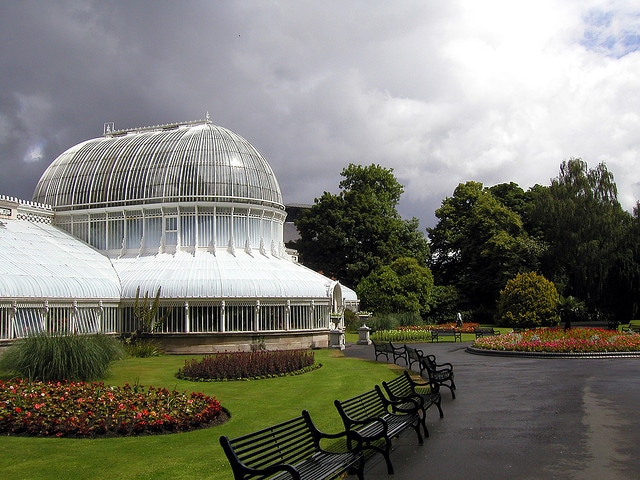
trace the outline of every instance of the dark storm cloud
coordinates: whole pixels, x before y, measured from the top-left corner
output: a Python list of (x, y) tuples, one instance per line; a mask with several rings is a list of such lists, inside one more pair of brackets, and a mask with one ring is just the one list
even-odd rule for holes
[(104, 122), (114, 122), (119, 129), (199, 119), (209, 112), (214, 122), (243, 135), (267, 157), (278, 177), (286, 203), (310, 203), (324, 191), (336, 191), (342, 169), (350, 163), (390, 166), (405, 188), (400, 212), (431, 224), (434, 210), (461, 181), (476, 180), (488, 184), (515, 181), (525, 188), (556, 176), (561, 161), (580, 155), (591, 165), (604, 160), (616, 177), (622, 202), (628, 207), (640, 196), (638, 158), (640, 139), (640, 52), (629, 46), (629, 39), (640, 38), (636, 10), (625, 1), (545, 1), (519, 7), (506, 0), (433, 2), (418, 0), (284, 1), (0, 1), (0, 194), (28, 199), (45, 167), (67, 148), (102, 134)]

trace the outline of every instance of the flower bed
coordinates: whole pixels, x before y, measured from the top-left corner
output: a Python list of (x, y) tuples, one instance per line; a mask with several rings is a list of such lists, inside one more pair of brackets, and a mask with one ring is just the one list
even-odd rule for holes
[(69, 382), (29, 382), (24, 379), (10, 382), (0, 382), (0, 434), (16, 435), (89, 438), (181, 432), (218, 424), (226, 421), (226, 415), (217, 399), (200, 393), (173, 392), (163, 388), (145, 387), (137, 385), (109, 386), (99, 383)]
[(591, 353), (614, 352), (640, 352), (640, 334), (625, 333), (597, 328), (574, 328), (566, 331), (561, 328), (541, 328), (518, 332), (509, 333), (496, 336), (478, 338), (473, 345), (474, 348), (501, 351), (563, 353)]
[(456, 323), (452, 323), (433, 325), (407, 326), (400, 326), (393, 330), (381, 330), (374, 332), (371, 336), (371, 340), (377, 341), (397, 343), (402, 342), (423, 342), (431, 340), (431, 330), (436, 329), (454, 329), (463, 333), (474, 333), (474, 328), (480, 325), (477, 323), (468, 322), (464, 324), (462, 328), (456, 327)]
[(315, 357), (311, 350), (298, 349), (294, 350), (257, 351), (247, 352), (228, 352), (205, 356), (200, 360), (194, 359), (186, 360), (184, 368), (179, 369), (176, 377), (196, 381), (234, 380), (245, 379), (258, 379), (305, 372), (320, 366), (315, 364)]
[(430, 331), (434, 329), (454, 329), (462, 333), (474, 333), (474, 328), (479, 327), (479, 323), (469, 322), (465, 322), (462, 327), (457, 327), (455, 322), (433, 325), (411, 326), (404, 326), (398, 327), (398, 330), (409, 331), (419, 331), (421, 330)]

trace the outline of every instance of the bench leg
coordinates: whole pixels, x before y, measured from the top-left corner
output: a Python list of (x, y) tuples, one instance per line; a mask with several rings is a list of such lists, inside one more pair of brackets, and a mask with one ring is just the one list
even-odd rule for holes
[(441, 404), (441, 396), (435, 403), (439, 411), (440, 418), (443, 418), (444, 416), (443, 409), (442, 411)]
[[(393, 466), (390, 457), (391, 446), (391, 442), (390, 438), (385, 437), (383, 438), (379, 437), (379, 438), (366, 441), (363, 448), (376, 451), (382, 454), (385, 460), (387, 466), (387, 470), (388, 474), (393, 474), (394, 472)], [(384, 447), (371, 443), (377, 440), (384, 440)]]
[(389, 438), (385, 438), (385, 447), (384, 449), (380, 449), (376, 448), (377, 449), (381, 452), (384, 457), (387, 466), (387, 470), (388, 474), (394, 474), (394, 471), (392, 463), (390, 458), (391, 442)]
[(425, 437), (425, 438), (429, 438), (429, 432), (426, 423), (426, 410), (423, 410), (420, 418), (420, 422), (422, 425)]
[[(413, 426), (412, 424), (412, 428), (414, 428), (418, 438), (419, 445), (423, 445), (424, 441), (424, 440), (420, 431), (420, 424), (421, 422), (419, 418)], [(426, 429), (426, 424), (425, 427)]]
[(455, 385), (452, 386), (447, 384), (442, 384), (440, 385), (446, 387), (451, 391), (452, 397), (452, 399), (454, 399), (456, 398), (455, 393)]

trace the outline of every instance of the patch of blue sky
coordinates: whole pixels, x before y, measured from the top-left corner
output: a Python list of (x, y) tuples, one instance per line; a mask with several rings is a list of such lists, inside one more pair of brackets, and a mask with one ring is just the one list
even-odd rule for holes
[(601, 11), (591, 11), (584, 18), (585, 29), (580, 43), (589, 50), (611, 57), (620, 58), (633, 52), (640, 50), (640, 13), (607, 12)]

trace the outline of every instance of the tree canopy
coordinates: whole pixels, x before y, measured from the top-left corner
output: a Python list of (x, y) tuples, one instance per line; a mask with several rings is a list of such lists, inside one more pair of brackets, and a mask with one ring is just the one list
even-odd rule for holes
[(530, 218), (530, 229), (538, 231), (548, 248), (541, 257), (541, 269), (546, 277), (554, 281), (564, 296), (571, 295), (583, 300), (589, 307), (617, 311), (621, 304), (613, 305), (607, 298), (616, 298), (620, 288), (628, 292), (628, 282), (620, 277), (621, 269), (627, 269), (633, 260), (632, 248), (627, 241), (630, 232), (631, 216), (622, 209), (617, 199), (617, 188), (612, 175), (603, 162), (591, 170), (582, 159), (573, 158), (561, 164), (559, 176), (553, 180), (548, 188), (539, 188), (532, 192), (532, 206)]
[(351, 164), (341, 171), (340, 193), (336, 195), (326, 192), (316, 199), (312, 207), (302, 213), (295, 223), (300, 235), (294, 246), (298, 251), (303, 262), (309, 267), (339, 280), (347, 286), (355, 287), (361, 279), (380, 266), (387, 265), (401, 257), (412, 257), (425, 266), (430, 251), (425, 236), (419, 229), (419, 221), (415, 218), (403, 220), (397, 211), (397, 206), (404, 189), (396, 179), (392, 170), (374, 164), (367, 166)]
[[(538, 256), (543, 247), (536, 239), (530, 237), (525, 230), (520, 215), (506, 205), (488, 189), (478, 182), (466, 182), (455, 189), (453, 196), (445, 199), (435, 214), (439, 221), (436, 227), (427, 229), (431, 242), (432, 256), (430, 264), (438, 284), (456, 286), (464, 303), (463, 308), (484, 309), (493, 313), (500, 290), (510, 278), (523, 271), (528, 271), (536, 268)], [(494, 187), (493, 191), (506, 195), (507, 191), (521, 196), (514, 184), (501, 189)]]
[(563, 297), (572, 296), (584, 302), (590, 313), (605, 314), (628, 320), (637, 314), (640, 289), (640, 211), (635, 211), (633, 216), (623, 210), (617, 199), (617, 188), (612, 174), (602, 162), (591, 170), (582, 159), (573, 158), (560, 164), (560, 174), (547, 186), (535, 185), (526, 192), (513, 182), (485, 188), (480, 182), (460, 183), (451, 197), (445, 199), (436, 213), (438, 220), (436, 227), (427, 229), (433, 254), (430, 265), (437, 285), (453, 285), (459, 290), (460, 308), (472, 310), (477, 314), (494, 312), (498, 293), (509, 279), (522, 272), (535, 271), (550, 279)]
[(356, 290), (365, 309), (372, 310), (377, 313), (392, 313), (403, 312), (417, 314), (425, 318), (429, 310), (432, 291), (434, 286), (432, 273), (427, 267), (420, 265), (416, 259), (403, 257), (397, 259), (390, 264), (379, 267), (361, 281), (358, 285)]

